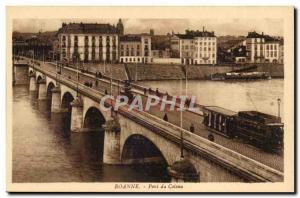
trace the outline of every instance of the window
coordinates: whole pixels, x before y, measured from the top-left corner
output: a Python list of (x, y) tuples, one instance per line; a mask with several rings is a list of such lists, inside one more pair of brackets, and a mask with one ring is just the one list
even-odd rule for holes
[(88, 43), (89, 41), (88, 36), (85, 36), (85, 42), (84, 40), (85, 46), (86, 47), (88, 47)]
[(102, 36), (100, 36), (99, 39), (99, 47), (102, 47), (103, 46), (102, 41)]
[(93, 35), (92, 40), (92, 47), (95, 47), (95, 37)]
[(74, 47), (78, 47), (78, 36), (74, 36)]
[(110, 46), (110, 37), (108, 36), (106, 36), (106, 45), (109, 46)]
[(134, 49), (132, 45), (131, 50), (131, 56), (134, 56)]

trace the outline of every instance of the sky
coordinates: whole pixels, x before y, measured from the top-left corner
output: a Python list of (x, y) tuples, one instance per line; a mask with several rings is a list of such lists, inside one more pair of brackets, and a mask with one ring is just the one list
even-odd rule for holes
[[(149, 33), (149, 29), (154, 29), (155, 34), (164, 34), (173, 32), (178, 33), (184, 33), (185, 29), (196, 30), (202, 30), (203, 26), (209, 31), (214, 31), (217, 36), (233, 35), (234, 36), (246, 36), (249, 31), (263, 32), (273, 36), (283, 36), (283, 20), (281, 19), (218, 19), (122, 19), (125, 31), (126, 34), (135, 33)], [(71, 22), (96, 23), (104, 23), (117, 24), (118, 19), (91, 19), (89, 20), (85, 19), (79, 20), (81, 19), (15, 19), (13, 25), (13, 30), (15, 31), (24, 32), (55, 31), (59, 29), (63, 22), (69, 23)]]

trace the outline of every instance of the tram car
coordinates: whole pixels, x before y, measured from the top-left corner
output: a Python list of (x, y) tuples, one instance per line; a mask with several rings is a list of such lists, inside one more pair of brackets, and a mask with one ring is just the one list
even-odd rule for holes
[(225, 136), (229, 138), (240, 138), (245, 140), (257, 147), (261, 148), (266, 151), (270, 151), (271, 152), (280, 150), (283, 146), (283, 123), (281, 123), (281, 119), (278, 117), (256, 111), (244, 111), (236, 112), (219, 107), (215, 106), (204, 107), (204, 125), (209, 129), (215, 132)]

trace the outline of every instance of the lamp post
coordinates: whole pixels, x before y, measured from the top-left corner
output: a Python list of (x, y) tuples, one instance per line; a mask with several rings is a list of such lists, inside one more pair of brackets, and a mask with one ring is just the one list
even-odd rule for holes
[(280, 107), (281, 99), (279, 98), (277, 99), (278, 105), (278, 118), (280, 118)]
[[(183, 151), (183, 133), (182, 129), (183, 127), (183, 114), (182, 116), (183, 112), (182, 113), (183, 109), (179, 109), (181, 110), (180, 113), (180, 129), (181, 127), (180, 134), (180, 142), (181, 154), (181, 158), (184, 158)], [(180, 77), (180, 95), (182, 95), (182, 80)]]

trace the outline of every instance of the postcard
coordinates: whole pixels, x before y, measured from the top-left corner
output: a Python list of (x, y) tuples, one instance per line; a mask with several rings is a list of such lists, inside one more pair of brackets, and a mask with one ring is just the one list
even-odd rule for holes
[(6, 138), (7, 192), (159, 192), (163, 193), (174, 192), (294, 192), (295, 171), (294, 100), (294, 7), (148, 7), (101, 7), (95, 6), (83, 7), (7, 6), (7, 79), (7, 133)]

